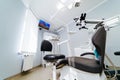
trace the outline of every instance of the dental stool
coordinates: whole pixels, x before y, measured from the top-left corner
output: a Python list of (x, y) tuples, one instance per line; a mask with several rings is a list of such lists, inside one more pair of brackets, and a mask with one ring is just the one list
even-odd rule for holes
[(41, 49), (42, 62), (42, 66), (45, 67), (46, 67), (46, 63), (43, 59), (44, 56), (49, 53), (50, 55), (52, 52), (52, 44), (47, 40), (43, 40), (41, 44), (41, 48), (40, 51)]
[[(43, 59), (47, 62), (49, 62), (53, 64), (53, 80), (56, 80), (56, 64), (59, 59), (64, 59), (65, 57), (65, 55), (61, 54), (56, 54), (50, 53), (52, 54), (48, 54), (43, 57)], [(41, 51), (52, 51), (52, 45), (49, 41), (45, 40), (44, 39), (41, 45)]]

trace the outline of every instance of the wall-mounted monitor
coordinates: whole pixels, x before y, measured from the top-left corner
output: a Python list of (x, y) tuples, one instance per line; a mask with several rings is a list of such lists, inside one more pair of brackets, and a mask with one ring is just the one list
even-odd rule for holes
[(49, 30), (50, 26), (50, 24), (42, 20), (39, 20), (39, 27)]

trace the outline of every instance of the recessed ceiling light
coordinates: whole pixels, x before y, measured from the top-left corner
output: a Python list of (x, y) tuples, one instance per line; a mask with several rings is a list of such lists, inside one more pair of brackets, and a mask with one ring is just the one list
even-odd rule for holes
[(58, 11), (59, 10), (63, 8), (65, 6), (61, 3), (60, 2), (57, 6)]
[(80, 5), (80, 1), (82, 0), (60, 0), (59, 4), (57, 6), (58, 10), (62, 9), (65, 5), (68, 9), (72, 9), (73, 5), (76, 7), (79, 7)]
[(73, 4), (72, 2), (69, 6), (68, 4), (68, 9), (72, 9), (73, 5)]
[(69, 0), (59, 0), (63, 3), (64, 3)]
[(73, 0), (76, 2), (80, 2), (80, 0)]

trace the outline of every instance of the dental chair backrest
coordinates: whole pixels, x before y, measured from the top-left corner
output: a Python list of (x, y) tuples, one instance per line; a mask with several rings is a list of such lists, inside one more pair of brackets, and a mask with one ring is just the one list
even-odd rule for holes
[(97, 54), (99, 55), (98, 60), (99, 63), (101, 67), (101, 70), (103, 70), (104, 64), (104, 56), (105, 52), (106, 40), (106, 32), (104, 26), (100, 26), (96, 32), (93, 36), (92, 38), (92, 42), (95, 47)]

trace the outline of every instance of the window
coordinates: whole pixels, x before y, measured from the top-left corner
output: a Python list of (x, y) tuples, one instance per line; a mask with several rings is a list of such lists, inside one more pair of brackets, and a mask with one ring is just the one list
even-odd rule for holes
[(28, 11), (27, 9), (25, 18), (24, 22), (24, 26), (22, 34), (20, 47), (19, 52), (19, 53), (30, 54), (36, 53), (37, 47), (38, 33), (38, 26), (37, 28), (38, 24), (38, 21), (31, 11), (29, 9)]

